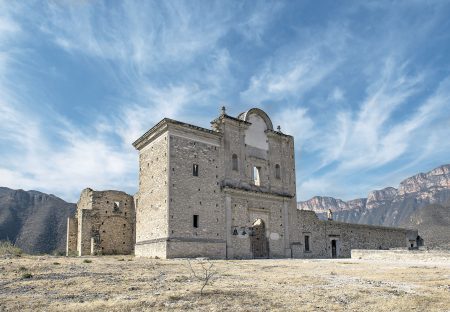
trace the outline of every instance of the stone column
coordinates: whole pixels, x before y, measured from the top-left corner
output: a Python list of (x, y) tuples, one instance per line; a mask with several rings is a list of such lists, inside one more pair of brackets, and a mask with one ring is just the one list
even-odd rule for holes
[(230, 260), (233, 256), (232, 237), (231, 231), (232, 221), (231, 201), (231, 197), (227, 194), (225, 197), (226, 218), (226, 258)]
[(283, 201), (283, 214), (284, 234), (284, 240), (285, 256), (291, 258), (292, 256), (292, 252), (290, 246), (289, 226), (289, 204), (291, 204), (287, 201)]

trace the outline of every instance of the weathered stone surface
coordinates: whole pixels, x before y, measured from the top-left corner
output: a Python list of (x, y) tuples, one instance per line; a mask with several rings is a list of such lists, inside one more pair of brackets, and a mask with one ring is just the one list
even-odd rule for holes
[[(269, 117), (259, 109), (252, 109), (234, 118), (224, 113), (212, 122), (212, 130), (165, 118), (132, 144), (139, 152), (139, 189), (134, 198), (134, 206), (130, 196), (117, 191), (97, 192), (87, 189), (82, 194), (78, 203), (77, 222), (68, 220), (68, 254), (74, 248), (75, 232), (78, 254), (128, 253), (132, 251), (127, 242), (119, 249), (114, 238), (119, 236), (125, 242), (133, 241), (130, 237), (134, 231), (121, 231), (129, 228), (124, 215), (110, 210), (112, 201), (120, 201), (131, 207), (136, 207), (136, 220), (131, 212), (127, 221), (136, 223), (135, 255), (162, 258), (193, 257), (205, 257), (222, 259), (275, 258), (295, 257), (304, 258), (350, 257), (351, 248), (378, 248), (405, 247), (416, 244), (417, 231), (413, 232), (400, 229), (354, 225), (331, 221), (320, 221), (313, 211), (298, 211), (296, 201), (294, 142), (293, 137), (274, 130)], [(334, 200), (343, 210), (366, 205), (365, 199), (346, 203)], [(378, 199), (383, 194), (374, 194)]]
[[(260, 109), (251, 109), (236, 118), (223, 114), (212, 122), (211, 130), (168, 119), (164, 119), (135, 142), (134, 146), (139, 150), (140, 167), (139, 190), (135, 197), (137, 213), (136, 255), (166, 258), (185, 257), (244, 258), (264, 257), (271, 258), (294, 257), (304, 258), (317, 257), (332, 257), (330, 241), (337, 241), (337, 257), (349, 257), (351, 248), (374, 248), (405, 247), (409, 244), (407, 230), (344, 224), (332, 221), (326, 222), (319, 221), (315, 214), (305, 214), (296, 210), (294, 144), (293, 137), (274, 130), (269, 117)], [(365, 205), (365, 200), (357, 200), (350, 203), (341, 203), (342, 209), (351, 209)], [(304, 235), (310, 236), (310, 250), (305, 252)]]
[(88, 188), (82, 191), (80, 198), (77, 204), (77, 212), (75, 218), (68, 218), (67, 241), (67, 247), (66, 252), (68, 256), (75, 252), (78, 256), (86, 255), (130, 254), (134, 251), (135, 237), (135, 212), (133, 198), (132, 196), (120, 191), (95, 191)]

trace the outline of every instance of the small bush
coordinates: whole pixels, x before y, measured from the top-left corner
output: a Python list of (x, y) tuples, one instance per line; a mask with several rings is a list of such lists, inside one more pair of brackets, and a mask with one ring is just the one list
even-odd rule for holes
[(0, 241), (0, 255), (13, 255), (19, 257), (20, 257), (23, 252), (20, 248), (16, 246), (12, 243), (9, 241)]
[(54, 256), (65, 256), (65, 252), (64, 251), (60, 251), (56, 250), (52, 253)]
[(119, 261), (125, 261), (125, 259), (123, 258), (119, 259), (117, 260)]
[(28, 271), (28, 269), (26, 267), (22, 266), (21, 266), (17, 269), (20, 271)]
[(203, 291), (205, 287), (212, 284), (214, 280), (218, 278), (219, 273), (214, 269), (214, 263), (207, 259), (199, 259), (193, 262), (194, 264), (192, 264), (190, 259), (187, 259), (187, 267), (189, 270), (192, 278), (199, 280), (201, 285), (200, 293), (201, 297), (203, 295)]
[(53, 262), (53, 265), (60, 265), (60, 263), (58, 262)]
[(70, 252), (66, 255), (69, 257), (78, 257), (78, 255), (77, 251), (68, 251)]
[(33, 275), (31, 273), (27, 272), (28, 273), (23, 273), (22, 275), (22, 279), (29, 279), (33, 277)]
[(92, 263), (92, 260), (88, 259), (84, 259), (83, 262), (84, 263)]

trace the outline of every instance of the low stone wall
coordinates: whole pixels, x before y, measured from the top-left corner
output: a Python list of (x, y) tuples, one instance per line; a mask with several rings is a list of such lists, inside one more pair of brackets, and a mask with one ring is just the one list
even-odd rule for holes
[(351, 251), (351, 259), (384, 260), (423, 260), (428, 261), (441, 260), (445, 260), (450, 261), (450, 251), (426, 250), (410, 250), (406, 249), (400, 250), (364, 250), (356, 249)]

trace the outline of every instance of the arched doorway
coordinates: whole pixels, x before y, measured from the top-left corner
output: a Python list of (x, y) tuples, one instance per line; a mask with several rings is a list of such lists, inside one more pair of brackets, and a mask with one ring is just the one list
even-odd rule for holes
[(264, 221), (261, 219), (257, 219), (253, 224), (253, 228), (251, 238), (251, 246), (252, 250), (253, 258), (269, 258), (269, 250), (268, 241), (266, 235), (266, 229)]

